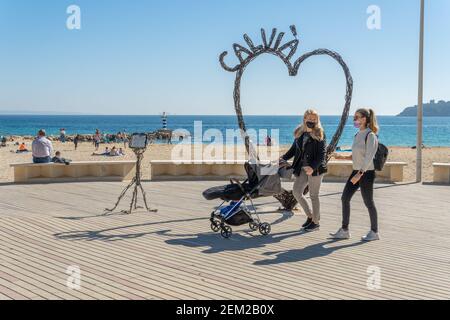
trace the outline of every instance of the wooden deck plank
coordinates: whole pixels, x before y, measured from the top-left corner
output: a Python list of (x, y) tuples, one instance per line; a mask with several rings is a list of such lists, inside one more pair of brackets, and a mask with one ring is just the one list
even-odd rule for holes
[[(130, 246), (132, 245), (128, 244), (127, 247), (130, 248), (132, 248)], [(326, 264), (329, 264), (329, 260), (328, 263)], [(161, 249), (163, 249), (162, 247)], [(422, 284), (423, 284), (423, 283), (422, 282)]]
[[(242, 227), (233, 228), (235, 232), (232, 239), (226, 240), (209, 230), (208, 214), (218, 202), (204, 200), (200, 194), (204, 190), (221, 182), (196, 181), (192, 182), (146, 182), (145, 186), (152, 206), (160, 210), (156, 213), (137, 212), (131, 215), (116, 214), (102, 217), (103, 209), (114, 202), (125, 184), (112, 182), (27, 185), (2, 185), (2, 199), (0, 203), (0, 241), (5, 244), (0, 250), (3, 259), (0, 263), (0, 299), (295, 299), (450, 299), (450, 238), (447, 231), (450, 226), (449, 187), (421, 185), (377, 185), (375, 196), (380, 215), (381, 241), (362, 245), (357, 238), (368, 229), (369, 219), (360, 195), (356, 195), (352, 203), (351, 240), (336, 243), (327, 240), (327, 233), (336, 230), (340, 222), (340, 194), (344, 184), (336, 183), (324, 183), (321, 194), (322, 216), (322, 230), (309, 234), (299, 234), (298, 229), (304, 219), (300, 210), (294, 214), (276, 212), (277, 203), (272, 197), (256, 200), (263, 219), (273, 223), (271, 236), (265, 237), (250, 234)], [(65, 268), (73, 263), (79, 265), (82, 271), (82, 287), (81, 291), (69, 290), (61, 283), (65, 276)], [(381, 269), (382, 289), (373, 291), (366, 288), (367, 266), (377, 266)], [(423, 219), (431, 214), (434, 219)]]

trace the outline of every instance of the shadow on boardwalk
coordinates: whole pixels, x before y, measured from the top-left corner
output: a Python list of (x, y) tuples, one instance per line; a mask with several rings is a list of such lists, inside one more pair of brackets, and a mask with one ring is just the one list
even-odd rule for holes
[(248, 249), (261, 248), (265, 247), (266, 245), (280, 242), (288, 238), (299, 236), (305, 233), (298, 231), (281, 233), (264, 236), (260, 235), (257, 231), (253, 233), (242, 231), (247, 235), (245, 236), (240, 233), (233, 233), (232, 238), (226, 239), (222, 238), (219, 234), (210, 232), (197, 234), (172, 234), (163, 231), (158, 234), (169, 237), (178, 237), (175, 239), (169, 239), (164, 242), (170, 245), (176, 245), (194, 248), (202, 248), (207, 247), (201, 252), (211, 254), (227, 251), (243, 251)]
[[(54, 234), (55, 237), (62, 240), (85, 240), (92, 241), (96, 240), (103, 241), (115, 241), (139, 238), (151, 234), (158, 234), (163, 235), (171, 230), (158, 230), (145, 232), (127, 233), (118, 234), (117, 231), (127, 230), (131, 230), (134, 228), (138, 228), (150, 226), (155, 226), (176, 223), (183, 223), (203, 220), (208, 221), (204, 227), (209, 229), (209, 215), (205, 217), (203, 218), (182, 219), (152, 222), (130, 225), (114, 227), (97, 230), (82, 230), (63, 232)], [(261, 215), (275, 213), (281, 213), (281, 217), (280, 217), (270, 225), (275, 225), (280, 223), (293, 217), (293, 213), (290, 211), (285, 211), (281, 212), (277, 211), (268, 211), (261, 214)], [(67, 220), (80, 220), (85, 219), (106, 217), (103, 213), (102, 215), (71, 217), (55, 217), (57, 218)], [(115, 214), (116, 215), (127, 215), (122, 213)]]
[[(163, 231), (158, 234), (170, 237), (183, 237), (185, 238), (169, 239), (165, 241), (167, 244), (184, 246), (194, 248), (202, 248), (207, 247), (201, 252), (209, 254), (213, 254), (232, 251), (243, 251), (248, 249), (263, 248), (267, 245), (278, 243), (286, 239), (309, 234), (301, 231), (286, 232), (262, 236), (256, 233), (254, 235), (247, 232), (245, 236), (241, 234), (235, 234), (229, 239), (223, 239), (218, 234), (210, 233), (204, 233), (196, 235), (187, 235), (171, 234), (167, 231)], [(352, 243), (343, 245), (325, 247), (328, 245), (339, 243), (339, 241), (329, 240), (328, 241), (301, 248), (291, 250), (263, 253), (268, 256), (275, 255), (276, 259), (268, 259), (254, 262), (255, 265), (265, 265), (292, 262), (308, 260), (317, 257), (321, 257), (329, 255), (338, 250), (358, 246), (363, 244), (363, 242)]]
[(147, 235), (160, 233), (171, 230), (162, 231), (158, 230), (130, 233), (116, 233), (116, 232), (129, 229), (145, 227), (157, 225), (161, 225), (173, 223), (195, 221), (201, 220), (205, 220), (208, 218), (193, 218), (191, 219), (187, 219), (171, 220), (145, 223), (123, 226), (114, 227), (97, 230), (83, 230), (63, 232), (54, 234), (57, 239), (75, 241), (79, 240), (96, 241), (115, 241), (139, 238)]
[(328, 240), (328, 241), (311, 245), (304, 248), (281, 251), (271, 252), (267, 252), (263, 255), (270, 256), (276, 256), (272, 259), (267, 259), (259, 261), (254, 262), (254, 265), (271, 265), (285, 263), (290, 263), (304, 261), (315, 258), (328, 256), (338, 250), (359, 246), (366, 243), (361, 241), (359, 242), (346, 244), (342, 245), (332, 246), (326, 246), (342, 242), (340, 241), (332, 240)]

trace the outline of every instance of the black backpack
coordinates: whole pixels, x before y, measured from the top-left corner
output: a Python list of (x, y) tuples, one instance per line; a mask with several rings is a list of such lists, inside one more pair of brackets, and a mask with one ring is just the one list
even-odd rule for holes
[[(374, 157), (373, 161), (375, 170), (378, 171), (382, 171), (385, 164), (387, 160), (389, 154), (389, 150), (388, 149), (384, 144), (380, 143), (378, 143), (378, 148)], [(365, 141), (367, 144), (367, 140), (369, 135), (372, 131), (368, 131), (370, 132), (366, 135)]]

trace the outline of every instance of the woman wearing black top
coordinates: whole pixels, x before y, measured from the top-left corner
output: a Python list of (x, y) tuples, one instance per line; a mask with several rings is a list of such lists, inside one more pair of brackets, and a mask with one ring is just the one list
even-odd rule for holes
[[(287, 153), (280, 158), (281, 164), (286, 163), (289, 159), (294, 158), (292, 166), (294, 173), (296, 177), (293, 188), (293, 195), (302, 207), (307, 216), (307, 220), (302, 226), (305, 231), (312, 231), (319, 230), (320, 224), (320, 208), (319, 193), (324, 173), (327, 171), (326, 164), (326, 142), (324, 132), (320, 120), (319, 114), (314, 110), (309, 109), (304, 113), (303, 122), (295, 131), (295, 141)], [(310, 196), (312, 204), (312, 211), (303, 193), (307, 185), (309, 186)]]

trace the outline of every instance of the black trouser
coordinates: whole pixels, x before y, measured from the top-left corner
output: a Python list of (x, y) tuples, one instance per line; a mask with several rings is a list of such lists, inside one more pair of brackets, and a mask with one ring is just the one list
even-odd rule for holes
[(351, 181), (352, 177), (359, 171), (353, 171), (346, 184), (341, 198), (342, 202), (342, 211), (343, 217), (342, 228), (347, 230), (349, 225), (350, 219), (350, 202), (352, 198), (356, 191), (360, 188), (364, 203), (367, 208), (369, 212), (371, 225), (371, 230), (378, 233), (378, 227), (377, 210), (373, 198), (373, 189), (375, 177), (375, 171), (366, 171), (361, 178), (359, 182), (354, 185)]

